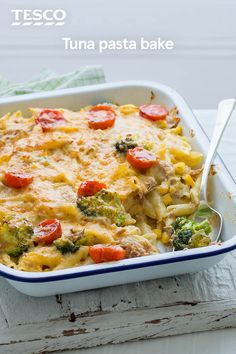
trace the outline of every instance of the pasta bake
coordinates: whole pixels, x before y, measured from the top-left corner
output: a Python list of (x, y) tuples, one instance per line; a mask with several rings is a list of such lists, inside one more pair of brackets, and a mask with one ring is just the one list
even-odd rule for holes
[(206, 215), (206, 211), (199, 210), (199, 192), (203, 157), (201, 153), (193, 150), (181, 127), (181, 120), (176, 107), (170, 109), (158, 104), (143, 105), (139, 107), (129, 104), (120, 106), (109, 103), (103, 103), (92, 106), (86, 106), (77, 113), (66, 109), (31, 108), (31, 118), (23, 117), (20, 111), (6, 115), (0, 119), (1, 148), (0, 153), (0, 261), (4, 264), (20, 270), (34, 272), (55, 270), (88, 264), (121, 260), (127, 258), (152, 255), (164, 250), (168, 251), (207, 246), (210, 242), (211, 225), (206, 217), (199, 221), (196, 216)]

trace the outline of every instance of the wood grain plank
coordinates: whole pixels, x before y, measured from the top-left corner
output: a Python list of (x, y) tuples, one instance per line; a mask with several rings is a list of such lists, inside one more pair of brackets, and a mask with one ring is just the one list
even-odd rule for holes
[(48, 321), (45, 323), (38, 324), (33, 327), (29, 325), (19, 326), (12, 331), (7, 330), (3, 330), (2, 334), (0, 350), (5, 353), (5, 350), (17, 348), (17, 353), (28, 353), (32, 352), (37, 353), (41, 352), (77, 348), (86, 348), (109, 343), (120, 343), (128, 341), (133, 341), (150, 338), (154, 338), (185, 333), (189, 333), (225, 327), (236, 326), (236, 301), (220, 304), (205, 303), (203, 306), (200, 304), (195, 306), (191, 305), (174, 305), (159, 309), (153, 309), (135, 310), (116, 313), (115, 317), (112, 313), (92, 315), (85, 317), (78, 317), (75, 322), (71, 322), (62, 318), (56, 321)]

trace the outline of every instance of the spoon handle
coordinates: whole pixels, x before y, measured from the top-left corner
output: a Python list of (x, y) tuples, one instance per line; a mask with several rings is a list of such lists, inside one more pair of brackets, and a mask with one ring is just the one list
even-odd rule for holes
[(208, 152), (205, 162), (203, 171), (201, 184), (200, 191), (200, 200), (204, 200), (207, 201), (207, 188), (208, 176), (210, 168), (216, 152), (218, 146), (222, 137), (224, 131), (228, 123), (236, 102), (235, 99), (227, 99), (220, 102), (218, 106), (217, 116), (215, 125)]

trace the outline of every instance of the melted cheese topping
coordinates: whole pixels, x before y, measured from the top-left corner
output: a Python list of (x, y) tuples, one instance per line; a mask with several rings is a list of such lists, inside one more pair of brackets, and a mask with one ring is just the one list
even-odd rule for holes
[[(192, 168), (198, 167), (202, 158), (201, 154), (192, 151), (190, 144), (183, 135), (180, 127), (169, 128), (164, 121), (154, 122), (140, 117), (137, 107), (130, 105), (113, 107), (117, 115), (114, 127), (103, 130), (95, 130), (88, 127), (88, 107), (78, 112), (60, 109), (65, 118), (65, 122), (49, 132), (43, 132), (41, 126), (35, 123), (35, 118), (42, 109), (31, 109), (32, 117), (24, 118), (20, 111), (0, 118), (0, 177), (3, 181), (5, 171), (23, 171), (35, 177), (29, 186), (19, 189), (9, 188), (0, 182), (0, 220), (11, 214), (26, 219), (35, 227), (43, 220), (55, 218), (60, 220), (64, 237), (84, 229), (88, 242), (75, 253), (63, 255), (53, 246), (33, 246), (16, 261), (4, 254), (1, 258), (2, 262), (11, 266), (13, 261), (16, 268), (28, 271), (39, 271), (71, 267), (91, 262), (88, 252), (89, 245), (99, 243), (109, 244), (122, 243), (121, 239), (135, 235), (135, 243), (143, 246), (148, 254), (155, 253), (157, 240), (177, 214), (175, 206), (189, 209), (181, 214), (187, 215), (195, 210), (197, 204), (196, 195), (194, 200), (194, 187), (190, 185), (181, 177), (190, 175)], [(85, 180), (95, 180), (105, 183), (108, 190), (117, 192), (125, 208), (133, 217), (133, 225), (119, 227), (101, 218), (88, 218), (79, 211), (76, 204), (78, 186)], [(138, 143), (155, 154), (158, 160), (157, 165), (144, 173), (135, 169), (127, 162), (126, 155), (116, 151), (115, 144), (118, 140), (124, 138), (128, 133), (133, 135)], [(137, 235), (145, 238), (145, 242), (137, 241)], [(177, 115), (174, 109), (169, 115)], [(197, 178), (192, 183), (197, 184)], [(148, 247), (144, 247), (147, 240)]]

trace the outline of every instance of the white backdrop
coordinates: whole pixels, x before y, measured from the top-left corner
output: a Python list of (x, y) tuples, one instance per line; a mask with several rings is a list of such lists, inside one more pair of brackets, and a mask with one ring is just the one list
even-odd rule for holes
[[(48, 67), (59, 72), (65, 72), (73, 70), (84, 64), (103, 64), (108, 81), (117, 81), (127, 79), (141, 79), (158, 81), (169, 85), (178, 90), (194, 108), (215, 108), (218, 101), (223, 98), (236, 96), (235, 81), (236, 75), (236, 0), (118, 0), (120, 1), (102, 0), (0, 0), (0, 75), (14, 81), (26, 81), (43, 68)], [(175, 40), (175, 50), (155, 53), (137, 51), (133, 52), (124, 51), (100, 54), (93, 52), (66, 52), (61, 38), (67, 36), (77, 39), (121, 39), (125, 37), (132, 39), (138, 39), (142, 36), (148, 39), (154, 39), (159, 37)], [(66, 26), (59, 28), (11, 27), (10, 8), (61, 8), (67, 11)]]

